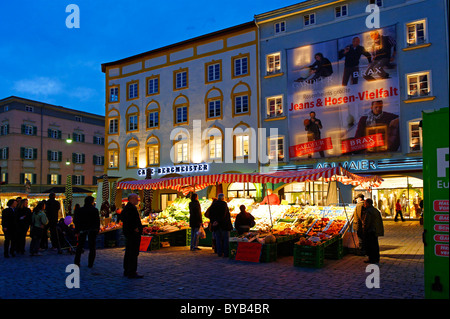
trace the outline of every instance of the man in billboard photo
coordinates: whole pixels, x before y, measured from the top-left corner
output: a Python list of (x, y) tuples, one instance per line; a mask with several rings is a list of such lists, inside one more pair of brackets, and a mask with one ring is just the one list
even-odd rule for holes
[(370, 135), (373, 133), (367, 132), (372, 128), (376, 128), (378, 132), (382, 131), (383, 135), (383, 139), (387, 142), (387, 149), (385, 146), (384, 150), (393, 151), (397, 151), (400, 145), (399, 124), (399, 116), (395, 114), (383, 111), (383, 100), (378, 100), (372, 102), (370, 110), (368, 114), (360, 117), (355, 135), (355, 138), (358, 138)]
[(294, 81), (296, 82), (305, 82), (310, 84), (317, 80), (322, 78), (329, 77), (333, 72), (332, 64), (329, 59), (325, 58), (322, 53), (315, 53), (315, 62), (308, 66), (304, 67), (300, 69), (304, 69), (309, 68), (309, 74), (306, 78), (300, 77)]
[[(320, 120), (316, 118), (316, 114), (313, 110), (310, 113), (310, 119), (306, 119), (304, 122), (305, 127), (305, 131), (307, 131), (307, 136), (308, 142), (321, 139), (321, 134), (320, 129), (322, 129), (322, 124)], [(324, 153), (323, 151), (319, 151), (319, 153), (322, 158), (324, 157)], [(308, 158), (310, 158), (313, 156), (310, 154), (308, 154)]]
[(379, 31), (373, 31), (369, 33), (372, 40), (371, 53), (374, 60), (369, 65), (363, 76), (365, 80), (372, 81), (377, 79), (374, 76), (375, 74), (379, 76), (379, 79), (385, 79), (390, 78), (390, 75), (383, 69), (388, 68), (393, 68), (392, 62), (394, 61), (396, 53), (396, 44), (395, 39), (390, 36), (386, 35), (385, 36), (381, 35)]
[(345, 57), (344, 72), (343, 71), (342, 85), (347, 86), (349, 80), (351, 77), (351, 84), (358, 84), (359, 72), (359, 64), (361, 56), (363, 55), (367, 58), (369, 65), (372, 61), (372, 58), (370, 54), (364, 47), (360, 45), (360, 38), (355, 36), (352, 40), (352, 44), (347, 46), (343, 49), (338, 52), (338, 59), (341, 59)]

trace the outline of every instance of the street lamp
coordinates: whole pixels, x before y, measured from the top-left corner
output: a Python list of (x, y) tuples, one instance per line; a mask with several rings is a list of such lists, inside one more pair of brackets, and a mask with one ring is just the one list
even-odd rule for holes
[(70, 136), (70, 134), (68, 134), (68, 138), (66, 140), (67, 143), (70, 144), (71, 144), (73, 140), (72, 139)]
[(67, 158), (65, 164), (68, 165), (70, 165), (70, 160), (68, 159)]

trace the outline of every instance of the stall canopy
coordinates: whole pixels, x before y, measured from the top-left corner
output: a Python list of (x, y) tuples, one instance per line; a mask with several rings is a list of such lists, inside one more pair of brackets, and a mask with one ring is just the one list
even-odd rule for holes
[(281, 171), (269, 173), (230, 173), (206, 175), (152, 179), (118, 182), (117, 187), (121, 189), (143, 190), (150, 189), (163, 189), (168, 188), (176, 190), (185, 194), (203, 189), (209, 186), (224, 183), (248, 182), (253, 183), (285, 183), (300, 182), (323, 181), (327, 182), (332, 181), (337, 181), (346, 185), (350, 184), (356, 186), (358, 185), (367, 188), (379, 186), (383, 180), (377, 176), (372, 176), (358, 175), (350, 172), (340, 166), (328, 167), (308, 170), (296, 171)]

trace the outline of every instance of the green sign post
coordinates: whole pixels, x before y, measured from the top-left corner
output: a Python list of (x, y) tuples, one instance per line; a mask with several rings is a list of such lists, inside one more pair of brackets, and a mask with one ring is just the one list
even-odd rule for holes
[(424, 243), (425, 293), (425, 298), (436, 299), (449, 299), (449, 242), (449, 108), (444, 108), (433, 112), (423, 112), (422, 116), (423, 150), (424, 201), (424, 228), (423, 239)]

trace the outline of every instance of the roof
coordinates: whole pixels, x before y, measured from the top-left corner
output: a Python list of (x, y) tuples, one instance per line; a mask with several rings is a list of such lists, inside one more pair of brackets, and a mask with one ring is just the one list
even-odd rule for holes
[(102, 72), (106, 72), (106, 67), (124, 63), (149, 55), (166, 51), (173, 48), (180, 47), (205, 39), (219, 36), (225, 34), (245, 29), (256, 26), (254, 21), (250, 21), (242, 24), (203, 35), (180, 42), (145, 52), (115, 61), (101, 64)]

